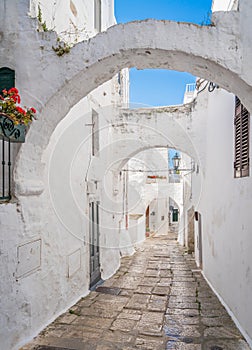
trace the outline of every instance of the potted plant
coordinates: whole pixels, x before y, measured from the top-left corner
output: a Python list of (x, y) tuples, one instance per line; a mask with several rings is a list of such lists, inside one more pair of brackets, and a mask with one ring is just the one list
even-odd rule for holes
[(32, 121), (35, 117), (36, 111), (33, 107), (29, 108), (24, 107), (24, 108), (20, 106), (21, 100), (18, 89), (13, 87), (7, 91), (5, 88), (2, 92), (2, 95), (0, 95), (0, 134), (3, 138), (11, 141), (12, 142), (25, 142), (25, 135), (27, 127)]

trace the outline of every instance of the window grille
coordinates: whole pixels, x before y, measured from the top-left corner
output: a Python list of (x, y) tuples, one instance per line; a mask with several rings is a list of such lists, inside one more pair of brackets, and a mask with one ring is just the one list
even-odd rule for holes
[(249, 176), (249, 137), (250, 119), (250, 115), (247, 109), (243, 105), (237, 96), (235, 99), (235, 118), (234, 122), (235, 126), (235, 153), (234, 170), (234, 174), (235, 178)]
[[(12, 179), (11, 167), (12, 149), (10, 139), (6, 138), (7, 137), (0, 136), (0, 201), (5, 201), (11, 199), (11, 177)], [(0, 67), (0, 95), (4, 89), (8, 90), (15, 86), (15, 71), (7, 67)], [(0, 128), (2, 132), (1, 134), (4, 134), (4, 130), (5, 126), (8, 130), (8, 125), (1, 122), (0, 124)]]
[(0, 175), (1, 173), (0, 182), (0, 200), (3, 201), (10, 200), (11, 198), (11, 145), (10, 140), (7, 141), (3, 139), (0, 140), (1, 148), (1, 157), (0, 155), (1, 163), (1, 168)]

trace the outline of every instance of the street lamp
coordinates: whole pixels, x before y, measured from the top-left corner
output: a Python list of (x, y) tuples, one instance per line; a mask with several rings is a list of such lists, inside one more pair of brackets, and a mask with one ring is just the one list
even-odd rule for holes
[(177, 151), (173, 157), (172, 156), (173, 170), (175, 170), (178, 175), (181, 171), (188, 171), (193, 172), (195, 170), (195, 166), (193, 162), (192, 163), (192, 167), (189, 169), (182, 169), (180, 168), (180, 164), (181, 158), (178, 152)]
[(176, 171), (179, 170), (180, 163), (181, 159), (178, 153), (176, 152), (174, 156), (172, 158), (173, 167)]

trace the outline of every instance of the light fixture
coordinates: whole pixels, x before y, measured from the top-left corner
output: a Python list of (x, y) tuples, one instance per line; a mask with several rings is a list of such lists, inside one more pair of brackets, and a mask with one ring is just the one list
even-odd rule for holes
[(172, 161), (174, 170), (176, 170), (176, 172), (179, 168), (181, 159), (177, 151), (173, 157), (172, 156)]
[(178, 174), (182, 171), (187, 171), (191, 172), (195, 171), (195, 166), (194, 162), (191, 162), (191, 168), (189, 169), (184, 169), (180, 168), (181, 157), (180, 156), (178, 152), (177, 151), (173, 157), (172, 156), (173, 170), (172, 168), (171, 172), (174, 172), (175, 169), (176, 174)]

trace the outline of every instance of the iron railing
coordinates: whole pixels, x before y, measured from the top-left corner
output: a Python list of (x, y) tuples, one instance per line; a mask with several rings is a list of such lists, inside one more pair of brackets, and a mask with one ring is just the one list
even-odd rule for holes
[(11, 148), (11, 144), (10, 139), (6, 141), (6, 140), (2, 139), (1, 142), (1, 176), (0, 181), (1, 185), (0, 196), (0, 201), (6, 201), (11, 199)]

